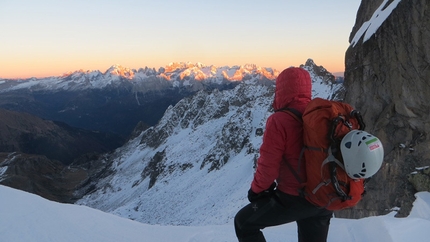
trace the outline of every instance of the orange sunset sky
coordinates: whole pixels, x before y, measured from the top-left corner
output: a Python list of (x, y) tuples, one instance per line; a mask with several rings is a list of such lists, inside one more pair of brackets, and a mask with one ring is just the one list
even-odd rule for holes
[(0, 35), (2, 42), (0, 46), (0, 78), (19, 78), (59, 76), (64, 73), (81, 69), (104, 71), (114, 64), (136, 69), (143, 67), (158, 68), (163, 67), (172, 62), (200, 62), (207, 65), (224, 66), (251, 64), (281, 70), (289, 66), (298, 66), (311, 57), (317, 65), (322, 65), (332, 73), (344, 71), (344, 54), (349, 45), (348, 41), (360, 2), (359, 0), (295, 1), (276, 0), (270, 1), (190, 1), (149, 1), (127, 0), (122, 1), (100, 0), (85, 1), (81, 0), (69, 1), (43, 0), (2, 0), (0, 4)]

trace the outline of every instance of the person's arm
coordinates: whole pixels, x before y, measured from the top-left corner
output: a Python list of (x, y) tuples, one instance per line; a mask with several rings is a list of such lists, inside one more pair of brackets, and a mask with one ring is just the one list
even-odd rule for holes
[(275, 114), (269, 117), (266, 124), (266, 129), (263, 138), (263, 142), (260, 148), (260, 156), (258, 160), (256, 173), (255, 173), (253, 181), (251, 185), (251, 191), (257, 194), (269, 189), (277, 178), (279, 174), (280, 165), (282, 161), (285, 147), (286, 134), (285, 129), (279, 115)]

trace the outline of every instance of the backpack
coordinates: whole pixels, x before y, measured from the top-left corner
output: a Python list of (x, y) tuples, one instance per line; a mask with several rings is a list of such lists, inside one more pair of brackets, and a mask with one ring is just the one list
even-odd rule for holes
[(320, 98), (314, 98), (307, 106), (302, 116), (297, 110), (287, 108), (282, 110), (292, 115), (298, 120), (303, 122), (303, 138), (304, 146), (298, 162), (305, 162), (307, 181), (302, 182), (296, 171), (287, 163), (296, 178), (303, 186), (300, 192), (308, 201), (317, 206), (333, 211), (339, 210), (355, 206), (361, 199), (365, 191), (365, 183), (364, 179), (353, 179), (349, 177), (343, 167), (343, 161), (340, 152), (340, 143), (342, 138), (350, 131), (354, 129), (364, 130), (365, 125), (359, 112), (347, 103), (332, 101)]

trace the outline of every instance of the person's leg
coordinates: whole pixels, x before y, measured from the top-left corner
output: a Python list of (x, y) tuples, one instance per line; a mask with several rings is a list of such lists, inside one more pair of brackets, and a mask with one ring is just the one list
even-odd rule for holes
[(287, 195), (289, 194), (278, 193), (278, 195), (284, 203), (285, 207), (289, 207), (289, 214), (296, 219), (298, 227), (299, 242), (315, 242), (326, 241), (327, 236), (331, 217), (332, 217), (333, 212), (325, 209), (319, 208), (307, 201), (304, 197)]
[(317, 216), (311, 217), (297, 221), (298, 232), (299, 242), (326, 242), (329, 230), (330, 220), (332, 216), (332, 212), (328, 211), (322, 208), (321, 211)]
[(276, 195), (270, 198), (263, 198), (255, 202), (249, 204), (240, 210), (235, 217), (235, 226), (236, 234), (240, 242), (252, 241), (255, 242), (265, 241), (264, 237), (260, 229), (267, 227), (274, 226), (296, 221), (298, 225), (299, 242), (326, 241), (330, 220), (332, 216), (332, 212), (324, 209), (318, 208), (311, 204), (303, 197), (289, 195), (278, 191)]
[(236, 235), (240, 242), (252, 241), (253, 242), (262, 242), (266, 241), (261, 230), (266, 227), (274, 226), (291, 222), (295, 220), (295, 218), (289, 216), (288, 209), (281, 205), (276, 199), (272, 197), (273, 198), (263, 198), (254, 202), (249, 204), (243, 208), (236, 214), (234, 222), (235, 226)]

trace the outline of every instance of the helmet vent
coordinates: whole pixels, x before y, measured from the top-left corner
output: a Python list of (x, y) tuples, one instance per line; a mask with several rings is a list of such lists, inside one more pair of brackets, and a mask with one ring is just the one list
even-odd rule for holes
[(350, 142), (346, 142), (345, 145), (346, 148), (350, 149), (352, 145), (352, 143)]
[(362, 168), (360, 172), (358, 174), (354, 174), (353, 177), (358, 179), (364, 177), (365, 177), (367, 169), (366, 169), (364, 161), (362, 164)]
[(362, 142), (363, 141), (359, 141), (358, 144), (358, 146), (360, 146)]
[(364, 177), (366, 173), (366, 167), (364, 161), (362, 164), (362, 169), (360, 173), (359, 173), (361, 177)]

